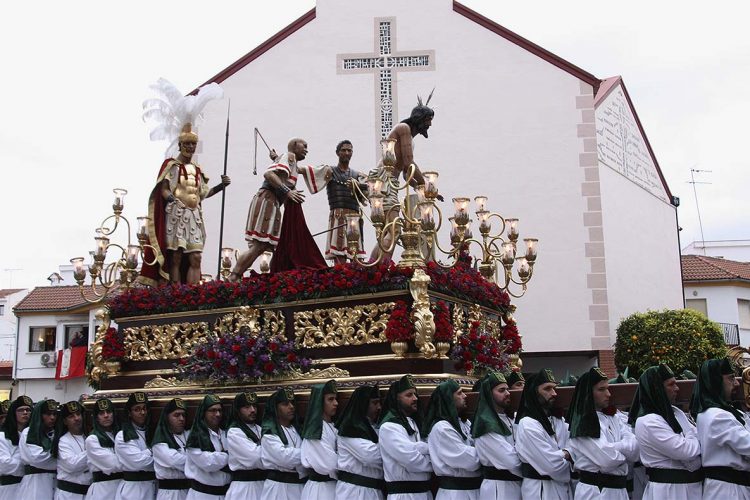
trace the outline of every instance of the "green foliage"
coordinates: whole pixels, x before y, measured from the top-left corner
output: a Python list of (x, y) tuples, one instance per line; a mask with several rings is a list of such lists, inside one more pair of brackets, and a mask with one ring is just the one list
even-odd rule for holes
[(647, 368), (664, 362), (676, 373), (681, 373), (684, 369), (697, 373), (701, 365), (706, 359), (723, 357), (728, 354), (721, 328), (718, 324), (709, 320), (701, 313), (690, 309), (666, 310), (660, 311), (648, 311), (644, 313), (636, 313), (624, 319), (617, 328), (617, 339), (615, 345), (615, 362), (618, 368), (629, 367), (632, 375), (639, 375)]

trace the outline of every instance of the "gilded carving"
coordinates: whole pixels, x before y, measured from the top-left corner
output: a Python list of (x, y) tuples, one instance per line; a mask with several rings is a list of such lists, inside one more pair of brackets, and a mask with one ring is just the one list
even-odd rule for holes
[(427, 274), (421, 269), (417, 267), (409, 283), (409, 289), (413, 299), (413, 302), (411, 315), (415, 331), (415, 344), (425, 358), (430, 359), (436, 356), (436, 350), (433, 341), (435, 327), (433, 314), (430, 309), (430, 302), (428, 292), (428, 286), (431, 280)]
[(186, 380), (181, 380), (174, 377), (167, 378), (163, 378), (158, 375), (155, 378), (148, 381), (144, 384), (144, 388), (148, 389), (163, 388), (171, 388), (187, 386), (196, 386), (200, 384)]
[(126, 358), (136, 361), (177, 359), (189, 356), (196, 344), (203, 342), (210, 333), (208, 323), (202, 322), (190, 323), (186, 322), (181, 324), (149, 325), (137, 327), (129, 327), (124, 330), (124, 344), (126, 348)]
[(102, 378), (106, 378), (107, 371), (102, 356), (102, 342), (105, 334), (111, 323), (109, 311), (108, 307), (104, 307), (96, 312), (95, 316), (97, 320), (101, 321), (101, 324), (97, 327), (95, 339), (91, 346), (90, 353), (90, 357), (93, 367), (88, 375), (89, 379), (96, 383), (100, 382)]
[(453, 308), (453, 313), (452, 324), (454, 332), (454, 343), (457, 342), (459, 337), (463, 334), (463, 330), (465, 326), (466, 322), (464, 308), (459, 304), (455, 304)]
[[(253, 385), (265, 382), (294, 381), (324, 379), (333, 379), (346, 378), (350, 376), (349, 371), (333, 366), (322, 369), (312, 369), (308, 372), (304, 373), (298, 370), (294, 370), (277, 376), (265, 377), (259, 380), (255, 379), (238, 380), (237, 383)], [(214, 384), (210, 383), (206, 384), (196, 381), (174, 378), (176, 377), (163, 378), (158, 375), (155, 378), (148, 381), (143, 385), (145, 389), (169, 388), (190, 387), (209, 385), (228, 385), (226, 384)]]
[(743, 369), (741, 378), (742, 380), (743, 393), (745, 401), (746, 406), (750, 406), (750, 367)]
[(259, 331), (259, 309), (248, 306), (242, 306), (236, 311), (225, 315), (218, 319), (214, 327), (214, 333), (218, 335), (234, 333), (243, 328), (248, 328), (251, 332), (256, 333)]
[(385, 330), (390, 313), (396, 305), (392, 302), (386, 303), (362, 305), (347, 308), (343, 307), (335, 308), (317, 309), (310, 311), (303, 311), (294, 313), (294, 327), (296, 344), (301, 347), (308, 348), (334, 347), (348, 345), (358, 345), (387, 342)]
[(283, 336), (286, 340), (286, 321), (283, 312), (279, 310), (263, 310), (263, 318), (264, 328), (269, 334)]

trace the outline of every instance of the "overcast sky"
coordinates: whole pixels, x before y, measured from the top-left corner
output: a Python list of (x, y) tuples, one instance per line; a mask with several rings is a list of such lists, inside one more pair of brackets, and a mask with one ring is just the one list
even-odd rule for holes
[[(0, 164), (5, 175), (0, 198), (3, 238), (0, 247), (0, 288), (47, 285), (46, 277), (73, 256), (86, 255), (93, 245), (93, 230), (110, 208), (112, 187), (129, 188), (125, 214), (140, 216), (165, 145), (150, 142), (140, 115), (148, 85), (163, 76), (186, 92), (203, 83), (314, 6), (312, 0), (280, 0), (276, 2), (212, 2), (183, 0), (154, 2), (48, 1), (6, 2), (0, 24), (0, 94), (4, 100), (0, 114)], [(747, 2), (721, 2), (721, 8), (708, 8), (705, 2), (666, 1), (594, 2), (464, 0), (464, 4), (600, 78), (622, 75), (671, 190), (683, 202), (679, 211), (682, 245), (701, 239), (692, 187), (688, 182), (691, 168), (711, 171), (696, 178), (713, 184), (697, 185), (705, 239), (750, 239), (748, 227), (750, 172), (746, 150), (750, 104), (744, 87), (750, 80), (750, 39), (747, 35)]]

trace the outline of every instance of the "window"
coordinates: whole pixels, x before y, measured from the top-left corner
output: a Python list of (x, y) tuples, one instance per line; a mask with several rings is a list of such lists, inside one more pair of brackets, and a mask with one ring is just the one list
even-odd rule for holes
[(738, 299), (739, 327), (742, 329), (750, 329), (750, 300)]
[(0, 316), (3, 316), (4, 315), (4, 311), (5, 305), (0, 305)]
[(54, 351), (56, 346), (56, 327), (32, 327), (30, 330), (30, 341), (29, 352), (45, 352)]
[(707, 303), (706, 299), (686, 299), (686, 308), (695, 310), (700, 312), (707, 316)]
[(88, 332), (89, 328), (88, 325), (65, 325), (65, 339), (64, 348), (73, 347), (88, 346)]

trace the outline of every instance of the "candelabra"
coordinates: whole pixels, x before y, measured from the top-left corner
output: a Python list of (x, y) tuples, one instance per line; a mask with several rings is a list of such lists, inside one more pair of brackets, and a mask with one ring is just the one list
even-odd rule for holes
[[(74, 276), (83, 299), (90, 303), (100, 303), (113, 290), (123, 286), (127, 290), (134, 284), (139, 274), (138, 268), (139, 258), (148, 265), (156, 264), (156, 257), (150, 262), (146, 261), (144, 253), (146, 249), (155, 250), (148, 242), (148, 227), (149, 217), (138, 217), (137, 245), (131, 242), (131, 226), (129, 220), (122, 214), (124, 206), (124, 198), (127, 193), (125, 189), (117, 188), (113, 190), (115, 197), (112, 207), (114, 213), (105, 218), (96, 230), (95, 243), (95, 250), (91, 252), (92, 262), (88, 267), (88, 272), (91, 277), (90, 295), (86, 293), (85, 283), (87, 272), (84, 262), (84, 257), (77, 257), (69, 260), (74, 268)], [(122, 223), (126, 226), (127, 244), (121, 245), (110, 241), (110, 237), (120, 228)], [(111, 249), (115, 252), (115, 259), (107, 264), (106, 260)], [(113, 223), (112, 230), (107, 227), (108, 223)]]
[[(229, 278), (233, 264), (233, 257), (236, 262), (240, 252), (236, 249), (228, 247), (221, 248), (221, 266), (220, 273), (223, 280), (227, 281)], [(273, 254), (271, 251), (265, 251), (259, 257), (259, 269), (262, 274), (270, 273), (270, 264)]]

